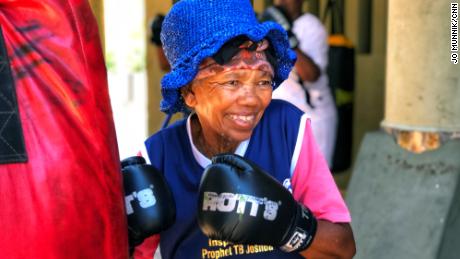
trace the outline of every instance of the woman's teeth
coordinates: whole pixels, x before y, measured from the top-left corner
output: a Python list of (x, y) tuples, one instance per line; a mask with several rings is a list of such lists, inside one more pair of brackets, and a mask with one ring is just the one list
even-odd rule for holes
[(253, 121), (255, 116), (253, 115), (230, 115), (230, 117), (234, 120), (238, 120), (242, 121), (247, 122)]

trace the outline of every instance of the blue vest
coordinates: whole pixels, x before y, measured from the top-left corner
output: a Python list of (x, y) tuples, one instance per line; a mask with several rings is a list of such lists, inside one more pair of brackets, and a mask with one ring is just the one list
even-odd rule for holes
[[(183, 119), (149, 137), (145, 143), (149, 158), (153, 166), (164, 173), (166, 179), (171, 188), (176, 204), (176, 220), (172, 227), (161, 233), (160, 243), (162, 258), (247, 258), (302, 258), (297, 253), (289, 254), (270, 246), (228, 244), (224, 242), (207, 238), (200, 230), (196, 220), (198, 186), (204, 169), (198, 164), (193, 155), (186, 129), (186, 119)], [(254, 130), (244, 157), (254, 162), (282, 183), (286, 179), (290, 179), (290, 170), (291, 160), (295, 147), (302, 112), (292, 105), (284, 101), (272, 100), (259, 123)]]

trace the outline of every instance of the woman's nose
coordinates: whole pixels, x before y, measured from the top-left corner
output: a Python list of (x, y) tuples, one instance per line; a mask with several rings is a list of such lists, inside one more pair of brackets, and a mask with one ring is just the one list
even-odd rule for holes
[(239, 93), (238, 102), (243, 105), (257, 105), (260, 100), (260, 99), (257, 92), (257, 86), (255, 86), (249, 83), (245, 83), (240, 89)]

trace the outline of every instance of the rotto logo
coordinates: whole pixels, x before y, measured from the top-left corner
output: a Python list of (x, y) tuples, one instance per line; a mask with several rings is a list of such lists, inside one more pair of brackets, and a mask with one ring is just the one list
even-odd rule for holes
[(272, 221), (276, 219), (278, 209), (282, 202), (277, 202), (269, 200), (266, 198), (262, 198), (244, 194), (237, 194), (225, 192), (218, 195), (216, 192), (204, 192), (203, 203), (202, 211), (209, 211), (232, 212), (236, 209), (236, 213), (241, 214), (245, 214), (246, 208), (246, 204), (249, 203), (251, 204), (249, 212), (249, 215), (255, 217), (257, 216), (259, 205), (264, 205), (263, 218), (267, 220)]
[(156, 199), (153, 192), (153, 185), (150, 185), (150, 187), (141, 190), (136, 192), (136, 191), (129, 195), (125, 196), (125, 201), (126, 211), (127, 215), (134, 213), (132, 202), (135, 200), (139, 201), (138, 202), (140, 207), (144, 209), (154, 206), (156, 203)]

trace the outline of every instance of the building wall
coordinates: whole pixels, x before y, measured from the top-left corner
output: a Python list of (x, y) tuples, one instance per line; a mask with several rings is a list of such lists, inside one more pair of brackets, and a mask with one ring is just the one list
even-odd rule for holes
[(148, 79), (147, 78), (148, 110), (148, 133), (149, 135), (160, 129), (165, 116), (159, 109), (161, 99), (160, 81), (165, 72), (160, 69), (156, 48), (150, 41), (150, 23), (156, 14), (160, 13), (164, 15), (168, 12), (172, 4), (171, 0), (166, 1), (164, 0), (145, 0), (145, 15), (146, 19), (145, 24), (146, 25), (148, 34), (146, 40), (148, 41), (147, 46), (146, 64)]
[[(358, 150), (366, 132), (378, 130), (383, 119), (384, 113), (385, 77), (387, 21), (387, 10), (388, 0), (382, 0), (376, 1), (370, 0), (343, 0), (344, 10), (344, 33), (351, 41), (355, 48), (355, 77), (354, 96), (353, 119), (352, 165), (349, 169), (335, 174), (334, 177), (341, 190), (345, 192), (347, 188), (357, 156)], [(328, 0), (319, 0), (319, 14), (322, 16)], [(330, 24), (326, 21), (327, 28), (330, 28)], [(369, 30), (366, 30), (368, 25)], [(315, 1), (310, 0), (306, 2)]]
[[(367, 0), (372, 2), (371, 10), (370, 53), (360, 53), (357, 51), (356, 59), (355, 96), (353, 132), (353, 157), (355, 158), (360, 144), (366, 132), (379, 129), (380, 123), (383, 119), (384, 113), (385, 71), (386, 50), (387, 12), (387, 6), (388, 4), (386, 0), (375, 1)], [(352, 41), (359, 44), (360, 31), (359, 8), (360, 0), (346, 0), (345, 30)]]

